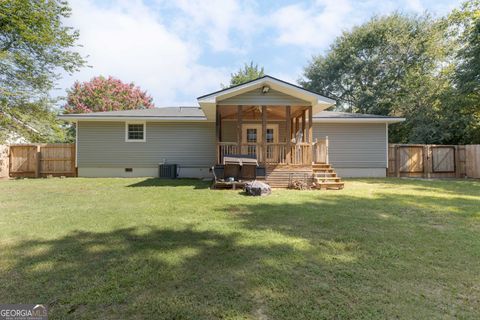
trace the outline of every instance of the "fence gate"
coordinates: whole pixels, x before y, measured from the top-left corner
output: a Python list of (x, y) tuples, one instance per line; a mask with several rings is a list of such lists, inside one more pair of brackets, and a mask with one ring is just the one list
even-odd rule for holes
[(75, 157), (75, 144), (31, 144), (27, 145), (11, 145), (9, 157), (9, 175), (12, 177), (33, 177), (60, 176), (76, 176)]
[(432, 173), (455, 173), (455, 147), (449, 146), (431, 146), (432, 168)]
[(10, 145), (9, 162), (9, 171), (11, 177), (34, 177), (38, 176), (38, 171), (37, 146), (33, 145)]
[(411, 146), (412, 147), (404, 146), (399, 148), (397, 153), (399, 156), (399, 171), (402, 173), (423, 173), (424, 169), (423, 154), (423, 147)]
[(389, 146), (389, 153), (388, 158), (389, 166), (387, 172), (389, 176), (406, 177), (443, 178), (448, 178), (461, 177), (465, 176), (466, 158), (465, 146), (449, 145), (407, 145), (393, 144)]

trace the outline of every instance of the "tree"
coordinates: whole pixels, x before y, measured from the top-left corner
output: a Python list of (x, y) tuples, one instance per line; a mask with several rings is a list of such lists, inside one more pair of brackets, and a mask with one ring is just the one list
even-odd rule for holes
[(224, 87), (231, 87), (233, 86), (242, 84), (249, 81), (254, 80), (261, 77), (265, 75), (264, 72), (264, 68), (262, 67), (260, 68), (257, 63), (254, 65), (253, 61), (249, 64), (245, 63), (243, 68), (241, 68), (235, 73), (231, 74), (231, 78), (230, 83), (228, 86), (221, 85)]
[(435, 44), (432, 40), (433, 22), (429, 17), (415, 17), (395, 13), (389, 16), (376, 17), (349, 32), (345, 32), (335, 41), (326, 55), (316, 57), (305, 70), (305, 79), (303, 85), (313, 90), (335, 97), (344, 108), (365, 113), (371, 113), (388, 114), (394, 111), (394, 97), (405, 93), (402, 87), (406, 76), (411, 76), (418, 71), (429, 71), (435, 61), (432, 56), (432, 52), (436, 50)]
[(442, 66), (447, 59), (448, 41), (443, 40), (443, 29), (439, 23), (428, 16), (413, 16), (397, 13), (388, 16), (376, 17), (349, 32), (344, 32), (333, 44), (325, 56), (318, 56), (306, 67), (304, 75), (306, 79), (302, 84), (306, 87), (337, 99), (340, 109), (363, 113), (403, 116), (407, 118), (407, 122), (392, 127), (390, 137), (395, 142), (439, 143), (443, 141), (446, 133), (442, 131), (441, 117), (439, 111), (442, 107), (442, 97), (450, 87), (448, 75), (449, 66)]
[(451, 114), (458, 118), (460, 114), (462, 119), (461, 127), (457, 129), (461, 137), (458, 139), (464, 143), (480, 143), (480, 0), (471, 0), (463, 3), (460, 9), (454, 9), (452, 12), (444, 21), (449, 32), (449, 36), (453, 38), (458, 49), (454, 51), (455, 67), (455, 71), (453, 75), (453, 81), (455, 85), (455, 89), (450, 96), (455, 98), (449, 100), (452, 109), (459, 111), (455, 114)]
[(154, 105), (150, 96), (132, 83), (126, 84), (119, 80), (112, 77), (107, 78), (100, 76), (92, 79), (88, 82), (81, 83), (75, 82), (72, 88), (68, 91), (67, 102), (64, 107), (65, 113), (81, 113), (103, 111), (110, 111), (153, 108)]
[[(58, 72), (62, 70), (72, 74), (85, 64), (84, 59), (76, 52), (71, 49), (75, 46), (79, 35), (77, 31), (63, 25), (64, 19), (69, 17), (71, 12), (68, 4), (64, 1), (53, 0), (44, 1), (8, 0), (0, 2), (0, 139), (10, 133), (19, 131), (33, 141), (50, 139), (49, 134), (50, 130), (44, 130), (44, 125), (35, 128), (35, 124), (44, 124), (57, 127), (54, 131), (58, 128), (58, 122), (51, 116), (53, 103), (47, 94), (54, 86), (59, 77)], [(22, 119), (32, 116), (36, 121), (32, 124), (25, 123)]]

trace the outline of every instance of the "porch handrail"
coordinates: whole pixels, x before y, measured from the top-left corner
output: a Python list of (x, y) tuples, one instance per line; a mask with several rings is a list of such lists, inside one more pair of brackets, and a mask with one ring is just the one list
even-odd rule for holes
[(329, 162), (329, 140), (327, 135), (325, 138), (317, 139), (316, 138), (313, 144), (313, 162), (316, 163), (323, 163), (328, 164)]
[[(270, 143), (266, 143), (265, 147), (267, 152), (263, 152), (263, 143), (241, 143), (240, 145), (236, 142), (218, 142), (217, 145), (219, 158), (217, 159), (217, 163), (222, 164), (224, 155), (233, 154), (243, 154), (253, 156), (255, 156), (260, 163), (267, 164), (282, 164), (305, 165), (311, 165), (313, 156), (312, 153), (313, 149), (313, 145), (305, 142), (293, 144), (290, 145), (290, 151), (286, 142)], [(266, 159), (263, 158), (265, 153)]]

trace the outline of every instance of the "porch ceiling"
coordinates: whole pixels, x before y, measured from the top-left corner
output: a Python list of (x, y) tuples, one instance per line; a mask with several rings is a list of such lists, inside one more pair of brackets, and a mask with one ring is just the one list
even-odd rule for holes
[[(246, 120), (261, 120), (262, 117), (261, 106), (242, 106), (242, 118)], [(269, 106), (266, 108), (267, 112), (267, 120), (286, 120), (286, 106)], [(220, 116), (222, 120), (237, 120), (237, 106), (222, 106), (219, 110)], [(300, 115), (303, 111), (308, 109), (308, 107), (296, 106), (291, 108), (293, 117)]]

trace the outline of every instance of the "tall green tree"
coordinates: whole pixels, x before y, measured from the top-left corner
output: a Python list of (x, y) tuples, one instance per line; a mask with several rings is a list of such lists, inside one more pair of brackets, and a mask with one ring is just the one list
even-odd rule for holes
[(390, 136), (391, 142), (434, 143), (451, 142), (459, 138), (454, 134), (455, 127), (448, 124), (445, 110), (452, 88), (451, 77), (454, 71), (450, 61), (453, 43), (450, 38), (445, 36), (446, 26), (438, 20), (433, 20), (429, 15), (417, 16), (394, 13), (388, 16), (376, 17), (337, 38), (326, 55), (315, 57), (305, 70), (303, 85), (310, 89), (335, 97), (339, 103), (339, 108), (353, 112), (403, 116), (407, 118), (406, 122), (392, 127)]
[(34, 113), (37, 122), (43, 122), (58, 127), (58, 124), (51, 115), (52, 102), (49, 98), (48, 93), (54, 86), (59, 77), (59, 72), (63, 70), (72, 74), (85, 64), (84, 60), (74, 49), (79, 35), (77, 31), (63, 24), (64, 19), (70, 16), (71, 10), (66, 1), (54, 0), (6, 0), (0, 2), (0, 139), (13, 132), (21, 134), (34, 141), (58, 139), (51, 135), (51, 130), (46, 130), (42, 124), (35, 128), (36, 123), (24, 122)]
[(452, 12), (444, 21), (449, 36), (454, 39), (455, 47), (454, 53), (455, 65), (453, 76), (454, 89), (451, 93), (449, 103), (452, 115), (456, 119), (462, 118), (461, 126), (457, 126), (457, 132), (461, 135), (458, 139), (464, 143), (480, 143), (480, 0), (471, 0), (463, 3), (459, 9), (454, 9)]
[(258, 64), (254, 64), (253, 61), (249, 64), (245, 63), (242, 69), (241, 67), (237, 72), (231, 74), (231, 78), (230, 82), (228, 86), (222, 85), (224, 87), (230, 87), (241, 84), (256, 79), (265, 75), (263, 67), (259, 67)]

